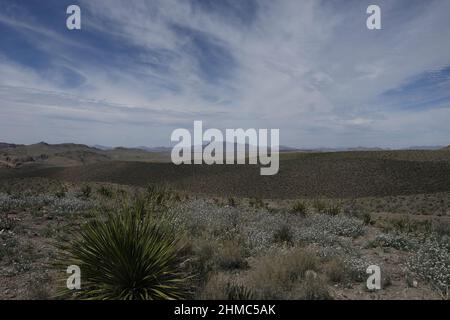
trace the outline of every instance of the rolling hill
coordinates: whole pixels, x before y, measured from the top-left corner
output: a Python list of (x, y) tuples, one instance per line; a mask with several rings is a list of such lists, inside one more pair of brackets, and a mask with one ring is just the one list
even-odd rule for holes
[(0, 170), (0, 178), (27, 177), (45, 177), (70, 181), (91, 181), (112, 182), (122, 184), (144, 186), (152, 183), (165, 184), (177, 189), (198, 193), (214, 195), (268, 198), (327, 197), (351, 197), (379, 196), (443, 192), (450, 191), (450, 150), (440, 151), (407, 151), (308, 153), (287, 153), (281, 155), (280, 170), (276, 176), (259, 176), (259, 165), (183, 165), (177, 166), (170, 163), (153, 163), (137, 161), (113, 161), (93, 163), (80, 166), (43, 168), (32, 166), (14, 170), (8, 169)]
[(102, 149), (81, 144), (66, 143), (62, 144), (50, 144), (43, 142), (30, 145), (17, 145), (5, 143), (0, 143), (0, 166), (14, 168), (26, 166), (66, 167), (97, 163), (107, 161), (117, 160), (128, 161), (148, 161), (157, 162), (170, 160), (169, 153), (159, 152), (150, 152), (145, 150), (134, 148), (120, 148)]

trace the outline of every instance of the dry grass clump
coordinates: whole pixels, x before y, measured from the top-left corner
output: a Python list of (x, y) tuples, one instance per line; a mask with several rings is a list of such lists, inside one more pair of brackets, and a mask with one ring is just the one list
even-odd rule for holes
[(275, 250), (264, 256), (256, 258), (246, 276), (246, 284), (255, 294), (258, 299), (286, 299), (291, 298), (291, 292), (299, 283), (305, 279), (305, 276), (308, 271), (317, 271), (319, 264), (319, 259), (313, 252), (299, 248), (285, 251)]
[(191, 257), (186, 261), (186, 267), (189, 271), (190, 274), (195, 274), (195, 278), (193, 279), (197, 284), (201, 284), (207, 279), (208, 275), (215, 267), (214, 259), (218, 244), (217, 241), (204, 237), (203, 238), (187, 239), (183, 239), (184, 242), (187, 243), (186, 248), (186, 255)]
[(219, 248), (216, 259), (218, 267), (225, 270), (244, 269), (248, 267), (248, 264), (245, 258), (245, 251), (243, 247), (237, 241), (233, 240), (225, 240)]
[(316, 211), (317, 213), (321, 213), (325, 210), (327, 205), (326, 204), (323, 200), (319, 199), (315, 199), (313, 202), (313, 207)]
[(97, 189), (97, 193), (102, 196), (106, 198), (112, 198), (113, 194), (113, 192), (109, 187), (101, 185), (99, 189)]
[(293, 243), (293, 233), (291, 229), (288, 224), (284, 224), (274, 231), (273, 239), (274, 243), (285, 244), (292, 245)]
[(291, 211), (292, 213), (305, 215), (308, 214), (308, 205), (303, 201), (296, 201), (292, 207)]
[(204, 300), (226, 300), (227, 297), (226, 288), (228, 284), (231, 280), (231, 276), (222, 272), (218, 272), (220, 273), (215, 273), (210, 275), (207, 280), (204, 286), (200, 291), (197, 298)]
[(349, 275), (347, 271), (347, 267), (344, 261), (340, 258), (333, 258), (324, 266), (325, 273), (328, 279), (333, 283), (343, 283), (349, 280)]
[(308, 271), (305, 276), (304, 280), (298, 284), (291, 294), (291, 298), (295, 299), (308, 300), (331, 300), (332, 298), (328, 290), (326, 282), (323, 278), (312, 271)]
[(223, 273), (213, 273), (208, 279), (199, 297), (200, 299), (215, 300), (250, 300), (255, 299), (254, 293), (248, 288), (242, 284), (237, 282), (230, 275)]
[(267, 206), (262, 199), (254, 197), (255, 198), (250, 198), (248, 202), (249, 206), (254, 208), (257, 209), (266, 209), (267, 207)]
[(186, 253), (190, 258), (185, 264), (186, 269), (189, 270), (189, 274), (195, 274), (195, 277), (192, 279), (195, 287), (197, 287), (197, 291), (201, 291), (212, 274), (219, 271), (228, 271), (243, 270), (248, 268), (245, 249), (235, 240), (226, 240), (221, 242), (205, 233), (202, 237), (184, 240), (189, 243)]
[(89, 185), (87, 184), (83, 186), (80, 191), (79, 196), (85, 199), (89, 199), (92, 194), (92, 187)]

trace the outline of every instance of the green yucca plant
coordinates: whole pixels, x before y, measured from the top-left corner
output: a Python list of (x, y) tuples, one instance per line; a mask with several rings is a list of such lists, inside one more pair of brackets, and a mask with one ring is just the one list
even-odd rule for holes
[(64, 261), (66, 266), (74, 264), (79, 266), (81, 271), (81, 289), (75, 291), (63, 290), (63, 297), (68, 295), (78, 299), (152, 300), (157, 299), (181, 299), (186, 297), (190, 277), (180, 269), (180, 265), (183, 261), (182, 248), (168, 221), (163, 218), (158, 218), (146, 211), (142, 203), (138, 201), (133, 205), (126, 205), (119, 212), (109, 213), (104, 216), (97, 215), (83, 226), (79, 235), (65, 250), (68, 256)]
[(227, 297), (227, 300), (251, 300), (255, 299), (254, 293), (249, 289), (242, 285), (240, 285), (232, 284), (228, 283), (225, 289)]

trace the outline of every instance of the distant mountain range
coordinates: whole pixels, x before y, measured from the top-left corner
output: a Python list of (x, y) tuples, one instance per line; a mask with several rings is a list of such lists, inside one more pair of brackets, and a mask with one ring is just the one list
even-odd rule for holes
[(99, 145), (94, 145), (90, 147), (105, 151), (110, 150), (132, 150), (130, 149), (139, 150), (143, 150), (149, 152), (170, 152), (172, 148), (168, 147), (160, 146), (156, 147), (152, 147), (140, 146), (132, 148), (122, 147), (114, 147)]
[[(87, 146), (87, 145), (71, 143), (51, 144), (44, 142), (28, 145), (0, 142), (0, 167), (19, 167), (25, 165), (37, 164), (51, 166), (73, 166), (100, 162), (105, 161), (132, 161), (155, 162), (170, 162), (170, 155), (172, 148), (163, 146), (155, 147), (151, 147), (141, 146), (133, 148), (121, 147), (111, 147), (99, 145)], [(320, 148), (306, 149), (296, 148), (280, 145), (279, 151), (285, 153), (295, 152), (306, 153), (331, 152), (360, 151), (386, 151), (390, 149), (360, 147), (352, 148)], [(441, 149), (450, 150), (450, 146), (445, 147), (439, 146), (414, 146), (403, 150), (436, 150)], [(224, 151), (237, 148), (237, 144), (231, 144), (223, 143)], [(246, 152), (244, 156), (248, 156), (250, 146), (247, 144), (243, 147)], [(202, 146), (202, 150), (208, 145), (206, 144)], [(192, 153), (195, 148), (192, 146)]]
[(167, 152), (157, 151), (152, 152), (138, 148), (125, 148), (121, 147), (113, 148), (98, 145), (94, 146), (89, 146), (81, 144), (68, 143), (56, 144), (49, 144), (44, 142), (28, 145), (22, 145), (7, 143), (0, 143), (0, 167), (10, 167), (14, 168), (26, 165), (66, 166), (72, 166), (95, 163), (114, 160), (119, 161), (137, 161), (166, 162), (170, 161), (170, 157)]
[[(172, 147), (163, 146), (151, 147), (144, 146), (130, 147), (115, 147), (100, 145), (87, 145), (71, 143), (49, 144), (45, 142), (41, 142), (29, 145), (0, 142), (0, 149), (23, 147), (43, 146), (60, 148), (69, 147), (87, 148), (101, 150), (101, 151), (122, 150), (138, 150), (150, 152), (171, 152)], [(279, 151), (284, 152), (330, 152), (353, 151), (383, 151), (392, 150), (391, 148), (369, 147), (344, 147), (332, 148), (328, 147), (308, 148), (299, 148), (282, 145), (279, 146)], [(431, 150), (448, 149), (450, 146), (438, 146), (412, 146), (405, 148), (401, 148), (398, 150)], [(224, 148), (231, 147), (229, 144), (224, 144)], [(203, 147), (207, 146), (209, 144), (204, 144)], [(248, 148), (249, 144), (246, 144), (246, 148)]]

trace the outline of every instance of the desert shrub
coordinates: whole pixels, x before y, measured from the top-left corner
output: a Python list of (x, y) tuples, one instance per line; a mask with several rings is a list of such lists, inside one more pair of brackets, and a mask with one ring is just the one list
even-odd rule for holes
[(315, 199), (313, 202), (313, 208), (319, 213), (323, 213), (325, 210), (327, 206), (325, 202), (319, 199)]
[(423, 240), (416, 253), (411, 257), (407, 263), (408, 269), (412, 272), (431, 282), (435, 287), (442, 291), (447, 290), (450, 286), (450, 241), (446, 238), (440, 238), (433, 236)]
[(303, 214), (304, 215), (308, 213), (308, 207), (305, 203), (305, 202), (300, 201), (296, 201), (293, 206), (291, 212), (299, 214)]
[(392, 234), (383, 234), (378, 235), (369, 245), (372, 247), (384, 247), (395, 248), (393, 249), (408, 251), (413, 249), (417, 247), (417, 242), (412, 238), (408, 236), (409, 235), (404, 233)]
[(245, 257), (244, 249), (237, 242), (230, 240), (226, 240), (219, 249), (216, 260), (219, 268), (227, 270), (239, 269), (243, 269), (249, 267)]
[(215, 261), (218, 244), (217, 240), (204, 237), (198, 237), (200, 238), (188, 239), (184, 239), (185, 244), (185, 255), (189, 257), (184, 264), (186, 273), (196, 275), (191, 279), (195, 287), (203, 286), (212, 271), (216, 269), (216, 261)]
[[(189, 277), (185, 273), (180, 266), (184, 260), (179, 239), (170, 229), (170, 223), (160, 218), (154, 217), (150, 212), (144, 215), (132, 206), (124, 206), (121, 210), (96, 216), (83, 225), (78, 237), (67, 246), (62, 247), (67, 254), (62, 257), (60, 263), (64, 265), (78, 265), (82, 271), (83, 279), (83, 288), (73, 293), (75, 298), (88, 299), (122, 299), (127, 300), (136, 299), (140, 300), (157, 299), (177, 299), (186, 297)], [(62, 294), (71, 294), (71, 292), (63, 291)]]
[(26, 287), (26, 295), (28, 299), (35, 300), (48, 300), (52, 298), (51, 289), (52, 278), (46, 273), (45, 273), (41, 275), (35, 275), (27, 282)]
[(166, 187), (162, 186), (154, 185), (149, 185), (146, 190), (147, 196), (147, 198), (158, 205), (161, 205), (167, 202), (173, 201), (180, 197), (179, 196), (176, 192), (175, 192)]
[(54, 238), (57, 233), (56, 229), (50, 225), (46, 225), (40, 232), (40, 235), (45, 238)]
[(228, 197), (227, 202), (229, 206), (234, 207), (236, 206), (236, 201), (234, 197)]
[(0, 260), (6, 259), (7, 262), (16, 257), (18, 250), (19, 243), (18, 242), (16, 238), (9, 234), (5, 234), (1, 233), (0, 236), (1, 243), (0, 248)]
[(328, 300), (332, 299), (325, 281), (314, 272), (312, 271), (307, 272), (304, 280), (300, 282), (299, 286), (295, 291), (293, 298), (297, 299), (310, 300)]
[(335, 258), (331, 260), (325, 265), (325, 273), (329, 280), (334, 283), (342, 283), (349, 279), (348, 278), (347, 269), (344, 261), (340, 258)]
[(386, 272), (383, 272), (382, 275), (381, 282), (381, 286), (382, 288), (386, 288), (392, 285), (392, 280), (391, 275)]
[(257, 209), (261, 209), (266, 208), (266, 203), (265, 205), (264, 201), (259, 198), (250, 198), (249, 201), (249, 205), (254, 208)]
[(63, 188), (62, 188), (56, 192), (55, 193), (55, 197), (59, 199), (64, 198), (66, 195), (66, 190)]
[(340, 214), (341, 212), (341, 208), (340, 204), (331, 204), (327, 206), (326, 207), (322, 212), (329, 215), (335, 216)]
[(167, 211), (170, 206), (173, 202), (180, 201), (180, 197), (179, 194), (163, 186), (149, 185), (146, 191), (146, 199), (148, 203), (152, 208), (154, 210)]
[(81, 196), (86, 199), (90, 198), (92, 191), (92, 189), (90, 185), (84, 185), (81, 189)]
[(204, 286), (198, 294), (198, 299), (219, 300), (225, 300), (227, 296), (225, 290), (226, 287), (229, 282), (229, 277), (221, 273), (210, 274)]
[(11, 209), (20, 208), (24, 207), (26, 204), (24, 200), (9, 194), (0, 194), (0, 212), (5, 212), (11, 210)]
[(438, 220), (440, 221), (433, 221), (432, 224), (432, 230), (440, 236), (445, 236), (450, 237), (450, 221), (442, 220)]
[(193, 236), (214, 238), (217, 240), (233, 239), (237, 234), (240, 227), (240, 222), (242, 211), (237, 208), (226, 206), (218, 206), (212, 203), (201, 200), (195, 200), (187, 202), (183, 202), (173, 205), (168, 208), (168, 213), (176, 212), (176, 223), (178, 228), (186, 231)]
[(101, 196), (108, 198), (112, 198), (113, 194), (113, 191), (109, 188), (105, 186), (101, 186), (97, 191)]
[(248, 288), (242, 284), (236, 282), (231, 279), (230, 275), (222, 273), (215, 273), (210, 275), (205, 285), (199, 294), (199, 299), (218, 300), (252, 300), (255, 296), (253, 292)]
[(275, 231), (273, 235), (273, 240), (275, 243), (279, 243), (292, 244), (293, 242), (293, 234), (291, 229), (288, 224), (284, 224), (276, 230)]
[(371, 265), (371, 263), (357, 256), (348, 256), (343, 259), (345, 266), (346, 272), (350, 279), (354, 281), (361, 282), (365, 281), (367, 278), (366, 270), (369, 265)]
[(366, 212), (365, 212), (361, 214), (361, 217), (365, 225), (369, 225), (372, 224), (372, 221), (370, 213)]
[(432, 222), (429, 220), (415, 220), (408, 217), (401, 217), (403, 218), (391, 219), (385, 221), (385, 225), (381, 226), (388, 231), (393, 231), (407, 233), (421, 232), (426, 233), (430, 233), (433, 231)]
[(310, 251), (299, 249), (293, 249), (286, 252), (273, 251), (266, 255), (258, 258), (258, 259), (249, 271), (247, 282), (247, 287), (254, 293), (256, 298), (261, 299), (284, 299), (289, 297), (290, 291), (294, 288), (296, 283), (304, 278), (307, 271), (317, 271), (319, 261), (316, 255)]
[(8, 217), (8, 215), (4, 213), (0, 213), (0, 231), (9, 230), (13, 230), (16, 225), (16, 221), (13, 219)]
[(310, 235), (314, 238), (318, 238), (322, 237), (327, 234), (338, 235), (336, 236), (354, 237), (361, 236), (364, 232), (364, 222), (356, 218), (342, 215), (332, 216), (321, 214), (317, 214), (309, 217), (306, 221), (306, 225), (310, 232)]
[(0, 194), (0, 211), (6, 211), (14, 209), (27, 209), (40, 210), (46, 206), (50, 206), (56, 211), (61, 213), (72, 212), (78, 212), (87, 210), (91, 208), (92, 204), (88, 202), (78, 198), (70, 196), (58, 197), (55, 195), (32, 195), (24, 197), (16, 197)]
[(92, 204), (90, 202), (84, 201), (78, 198), (72, 197), (67, 197), (65, 198), (55, 199), (53, 203), (52, 202), (52, 206), (57, 213), (61, 213), (62, 214), (66, 213), (83, 212), (88, 210), (92, 208)]

